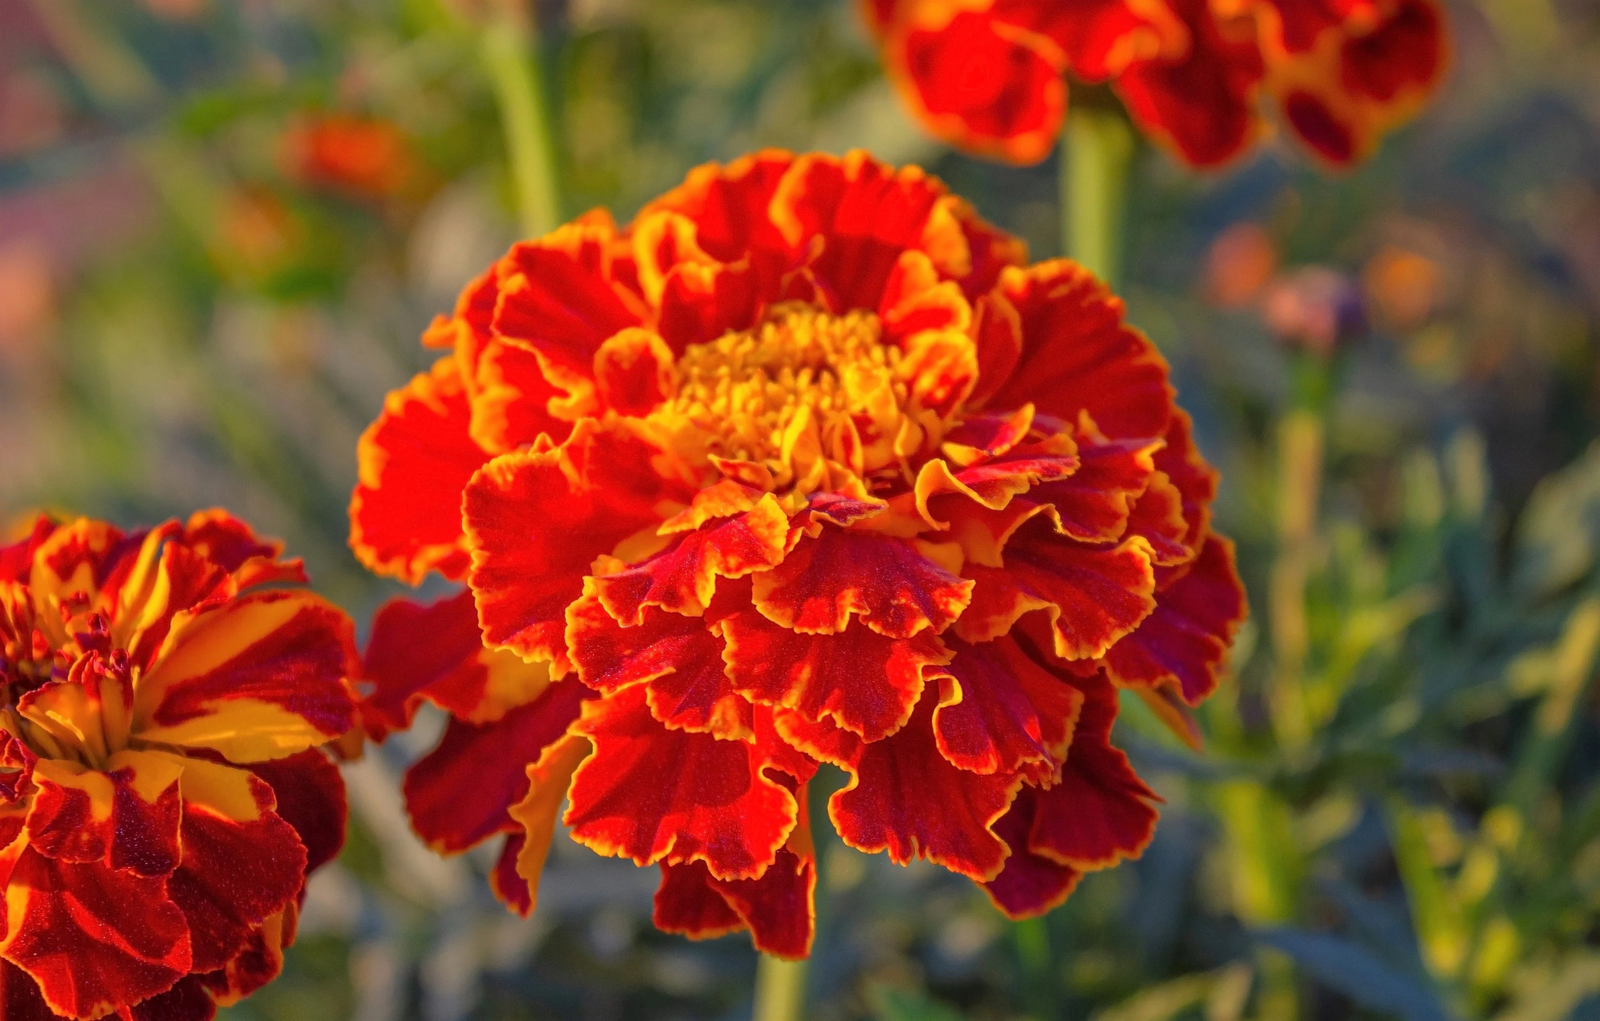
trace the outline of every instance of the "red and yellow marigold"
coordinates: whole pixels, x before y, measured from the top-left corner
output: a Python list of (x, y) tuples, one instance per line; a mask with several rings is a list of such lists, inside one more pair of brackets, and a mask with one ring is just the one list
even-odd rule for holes
[(471, 590), (428, 607), (401, 600), (379, 613), (368, 658), (367, 728), (376, 737), (405, 724), (423, 698), (452, 712), (446, 736), (405, 781), (413, 822), (433, 846), (448, 853), (508, 833), (494, 881), (503, 898), (527, 911), (563, 797), (571, 836), (594, 850), (663, 869), (654, 918), (661, 928), (701, 937), (749, 927), (760, 949), (794, 957), (809, 951), (814, 870), (804, 787), (823, 761), (850, 774), (827, 814), (847, 844), (904, 862), (920, 856), (975, 879), (1008, 914), (1034, 915), (1064, 900), (1082, 873), (1140, 854), (1153, 833), (1157, 799), (1110, 740), (1120, 687), (1136, 690), (1177, 726), (1212, 689), (1244, 604), (1230, 544), (1209, 528), (1216, 476), (1197, 452), (1162, 359), (1100, 282), (1071, 261), (1027, 264), (1022, 247), (917, 168), (893, 169), (868, 158), (766, 152), (699, 170), (621, 229), (601, 212), (511, 249), (424, 336), (443, 356), (390, 399), (362, 440), (351, 543), (371, 568), (414, 582), (433, 569)]
[(1067, 75), (1089, 84), (1108, 83), (1141, 129), (1191, 166), (1215, 167), (1245, 152), (1267, 129), (1262, 106), (1273, 108), (1289, 131), (1322, 162), (1343, 168), (1368, 156), (1384, 133), (1411, 117), (1437, 88), (1447, 63), (1446, 15), (1436, 0), (1007, 0), (861, 0), (868, 21), (881, 42), (887, 71), (915, 113), (930, 132), (964, 149), (1015, 163), (1035, 163), (1050, 153), (1067, 108)]
[(345, 803), (339, 772), (317, 747), (352, 727), (356, 708), (346, 678), (355, 674), (353, 626), (342, 612), (296, 585), (306, 581), (301, 565), (224, 513), (215, 511), (130, 534), (88, 518), (60, 524), (41, 517), (25, 539), (0, 549), (0, 882), (6, 901), (0, 924), (0, 1017), (13, 1021), (116, 1017), (138, 1021), (202, 1021), (276, 977), (293, 934), (306, 875), (336, 854), (344, 839)]

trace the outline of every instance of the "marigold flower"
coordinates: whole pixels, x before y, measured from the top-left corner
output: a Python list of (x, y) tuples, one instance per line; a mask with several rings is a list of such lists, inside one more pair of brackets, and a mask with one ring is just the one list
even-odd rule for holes
[(290, 128), (281, 139), (281, 160), (288, 176), (307, 185), (332, 190), (355, 198), (380, 199), (392, 197), (414, 182), (417, 169), (416, 155), (408, 139), (392, 121), (346, 114), (323, 114), (308, 116)]
[(1291, 132), (1321, 160), (1334, 167), (1348, 166), (1368, 156), (1382, 134), (1412, 116), (1435, 90), (1446, 66), (1444, 11), (1436, 0), (1089, 0), (1067, 4), (1051, 0), (862, 0), (867, 20), (881, 41), (887, 71), (913, 110), (932, 133), (963, 149), (1015, 163), (1035, 163), (1050, 153), (1067, 107), (1066, 74), (1090, 84), (1109, 83), (1140, 128), (1191, 166), (1212, 168), (1243, 153), (1264, 132), (1263, 104), (1273, 107)]
[(202, 1021), (276, 977), (294, 932), (306, 875), (336, 854), (344, 841), (345, 799), (338, 771), (318, 748), (353, 725), (355, 705), (345, 678), (354, 674), (353, 626), (343, 613), (310, 592), (283, 586), (306, 581), (301, 565), (221, 511), (130, 533), (87, 518), (59, 525), (42, 516), (26, 539), (0, 549), (0, 874), (6, 901), (0, 928), (0, 1015), (10, 1021), (116, 1017), (138, 1021)]
[(1229, 542), (1209, 529), (1216, 476), (1197, 453), (1159, 353), (1122, 319), (1122, 304), (1085, 270), (1066, 260), (1027, 265), (1022, 247), (917, 168), (893, 169), (866, 157), (764, 153), (699, 169), (620, 230), (601, 212), (511, 249), (423, 339), (449, 352), (389, 400), (362, 440), (351, 543), (373, 569), (415, 582), (431, 570), (469, 583), (470, 592), (428, 607), (401, 601), (380, 613), (367, 659), (367, 728), (380, 736), (428, 698), (454, 714), (444, 740), (406, 778), (412, 820), (433, 846), (451, 852), (508, 832), (494, 880), (503, 897), (528, 910), (562, 799), (572, 837), (595, 850), (663, 869), (654, 918), (661, 928), (700, 937), (749, 928), (759, 949), (791, 957), (809, 952), (814, 865), (804, 790), (820, 761), (835, 763), (852, 778), (829, 802), (829, 820), (851, 847), (937, 862), (974, 879), (1012, 916), (1036, 914), (1062, 901), (1082, 873), (1139, 854), (1153, 833), (1156, 799), (1109, 740), (1119, 686), (1136, 689), (1175, 722), (1212, 690), (1244, 604)]

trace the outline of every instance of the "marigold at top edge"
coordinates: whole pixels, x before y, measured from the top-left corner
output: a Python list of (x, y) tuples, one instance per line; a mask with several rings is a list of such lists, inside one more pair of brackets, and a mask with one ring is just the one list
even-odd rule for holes
[(1437, 0), (1368, 0), (1332, 5), (1317, 0), (1091, 0), (1064, 5), (1053, 0), (988, 0), (956, 4), (943, 0), (862, 0), (864, 16), (880, 42), (886, 71), (915, 116), (931, 133), (964, 150), (1012, 163), (1034, 164), (1050, 154), (1067, 113), (1067, 76), (1089, 83), (1108, 83), (1142, 131), (1190, 166), (1210, 168), (1235, 160), (1268, 132), (1264, 107), (1322, 164), (1345, 168), (1369, 156), (1383, 134), (1412, 117), (1438, 88), (1449, 60), (1445, 12)]
[(201, 1021), (274, 978), (293, 936), (306, 875), (336, 855), (343, 842), (346, 810), (341, 778), (320, 748), (354, 723), (354, 702), (346, 679), (357, 672), (352, 624), (342, 612), (305, 590), (302, 565), (220, 510), (130, 533), (88, 518), (62, 523), (41, 516), (25, 539), (0, 549), (0, 879), (6, 894), (0, 932), (0, 1016), (18, 1021), (104, 1017)]
[(1209, 526), (1217, 477), (1197, 452), (1159, 352), (1123, 319), (1122, 303), (1084, 269), (1064, 260), (1027, 265), (1024, 250), (919, 168), (890, 168), (859, 152), (840, 157), (769, 152), (699, 169), (621, 228), (599, 213), (512, 248), (424, 338), (447, 351), (432, 370), (395, 394), (364, 440), (352, 540), (366, 561), (413, 579), (432, 566), (468, 582), (470, 596), (385, 608), (367, 655), (369, 733), (404, 726), (418, 700), (434, 701), (455, 716), (442, 742), (408, 774), (407, 802), (419, 834), (448, 853), (506, 833), (494, 886), (517, 910), (529, 911), (561, 803), (571, 836), (599, 852), (663, 868), (656, 924), (699, 937), (748, 927), (760, 949), (790, 957), (809, 952), (814, 874), (804, 789), (821, 761), (839, 765), (852, 780), (829, 801), (829, 820), (848, 844), (904, 862), (923, 856), (982, 883), (1000, 907), (1019, 918), (1059, 903), (1081, 873), (1139, 854), (1153, 831), (1156, 799), (1109, 740), (1118, 686), (1160, 693), (1175, 720), (1214, 688), (1245, 605), (1228, 543)]

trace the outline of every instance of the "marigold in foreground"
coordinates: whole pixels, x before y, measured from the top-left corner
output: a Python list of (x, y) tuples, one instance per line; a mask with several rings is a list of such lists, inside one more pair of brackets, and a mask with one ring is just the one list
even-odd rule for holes
[(1215, 167), (1243, 153), (1264, 133), (1263, 102), (1274, 108), (1290, 132), (1325, 164), (1344, 168), (1368, 156), (1382, 135), (1412, 116), (1439, 86), (1447, 61), (1446, 15), (1435, 0), (1044, 0), (861, 0), (867, 20), (881, 41), (887, 71), (915, 113), (932, 133), (964, 149), (1016, 163), (1035, 163), (1050, 153), (1067, 108), (1067, 74), (1089, 84), (1109, 83), (1142, 130), (1192, 166)]
[(836, 157), (768, 152), (699, 170), (621, 229), (600, 213), (511, 249), (424, 338), (449, 352), (390, 400), (361, 443), (361, 480), (352, 502), (353, 547), (372, 568), (416, 582), (430, 570), (468, 581), (471, 591), (428, 607), (401, 600), (379, 613), (367, 659), (367, 729), (381, 737), (427, 698), (454, 714), (440, 746), (411, 769), (405, 788), (417, 831), (446, 853), (507, 833), (494, 886), (514, 907), (529, 910), (561, 801), (572, 837), (597, 851), (662, 868), (655, 923), (699, 938), (748, 927), (762, 951), (800, 957), (811, 946), (814, 867), (804, 788), (822, 761), (850, 774), (827, 814), (846, 843), (905, 862), (921, 856), (974, 879), (1011, 916), (1041, 913), (1065, 898), (1082, 873), (1140, 854), (1153, 833), (1157, 800), (1110, 741), (1120, 686), (1136, 690), (1178, 727), (1212, 689), (1244, 604), (1230, 544), (1208, 527), (1216, 476), (1197, 453), (1158, 352), (1123, 320), (1121, 303), (1077, 264), (1026, 264), (1022, 248), (917, 168), (891, 169), (859, 153)]
[(355, 669), (352, 625), (344, 614), (311, 593), (283, 586), (306, 581), (300, 564), (220, 511), (130, 534), (88, 518), (61, 525), (41, 517), (26, 539), (0, 549), (0, 882), (6, 897), (0, 928), (0, 1016), (10, 1021), (116, 1017), (138, 1021), (202, 1021), (276, 977), (293, 934), (306, 875), (336, 854), (344, 840), (345, 804), (341, 778), (318, 747), (353, 726), (355, 707), (346, 679)]

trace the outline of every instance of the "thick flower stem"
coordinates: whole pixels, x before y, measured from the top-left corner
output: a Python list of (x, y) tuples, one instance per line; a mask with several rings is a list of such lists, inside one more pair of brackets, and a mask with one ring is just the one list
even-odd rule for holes
[(1135, 136), (1120, 110), (1086, 107), (1073, 109), (1068, 117), (1059, 158), (1063, 248), (1066, 254), (1115, 287), (1121, 270), (1123, 220), (1127, 189), (1127, 178), (1135, 148)]
[(562, 221), (550, 120), (540, 68), (538, 31), (530, 12), (517, 0), (498, 0), (491, 5), (482, 27), (481, 46), (500, 110), (520, 223), (527, 236), (538, 237), (554, 229)]
[(760, 954), (755, 989), (752, 1021), (803, 1021), (805, 1014), (805, 1000), (807, 960), (787, 960), (768, 954)]

